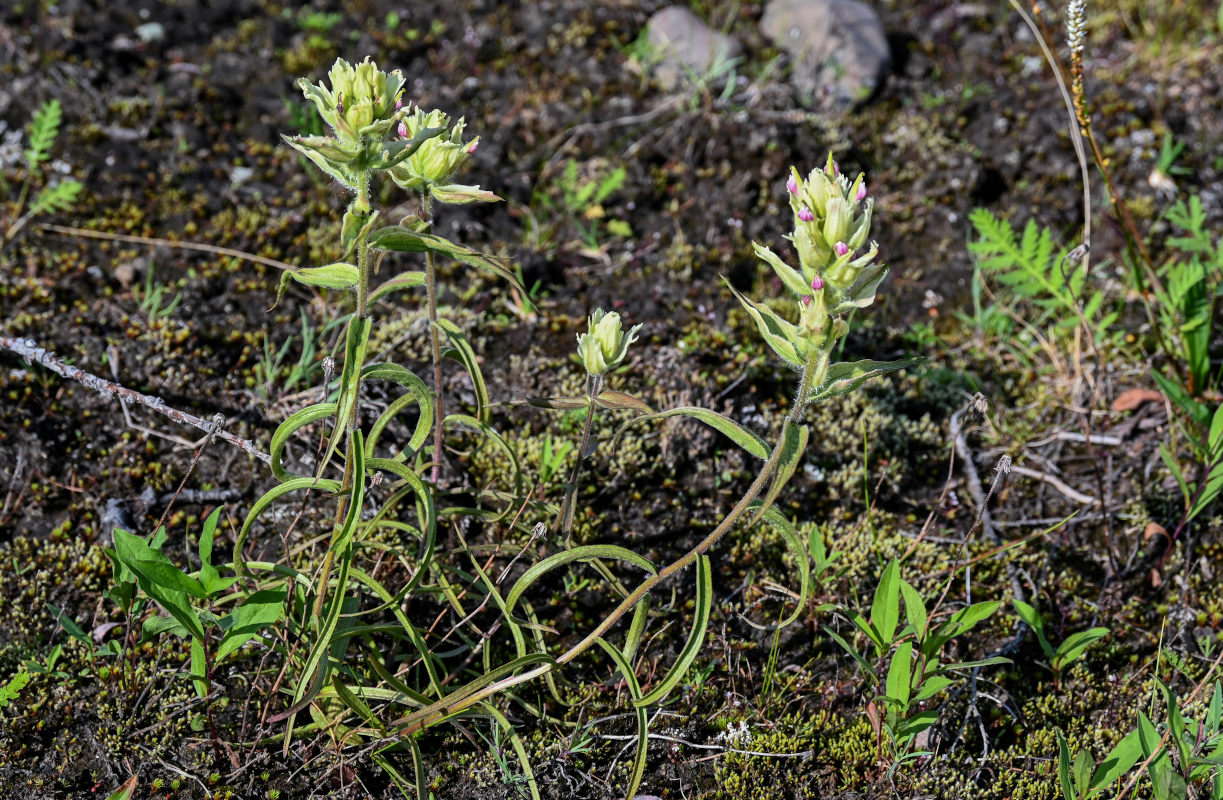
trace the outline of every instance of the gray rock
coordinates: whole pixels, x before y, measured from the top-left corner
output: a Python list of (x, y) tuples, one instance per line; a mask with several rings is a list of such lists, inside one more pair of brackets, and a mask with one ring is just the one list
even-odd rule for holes
[(880, 17), (873, 8), (857, 0), (769, 0), (760, 24), (761, 32), (777, 46), (790, 54), (793, 59), (791, 82), (798, 91), (818, 106), (846, 107), (866, 99), (875, 89), (890, 67), (891, 55)]
[(664, 90), (672, 90), (689, 80), (704, 80), (716, 78), (718, 69), (742, 55), (742, 45), (736, 40), (710, 28), (687, 7), (671, 6), (656, 12), (647, 23), (645, 35), (655, 78)]

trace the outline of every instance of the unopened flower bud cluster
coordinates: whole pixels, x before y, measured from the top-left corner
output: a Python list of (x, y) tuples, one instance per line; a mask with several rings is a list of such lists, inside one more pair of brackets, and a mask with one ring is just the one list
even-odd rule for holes
[(592, 376), (600, 376), (619, 365), (625, 356), (629, 345), (636, 340), (641, 324), (633, 326), (627, 333), (623, 331), (619, 314), (615, 312), (605, 312), (601, 309), (596, 309), (588, 320), (588, 332), (577, 336), (577, 353), (587, 372)]

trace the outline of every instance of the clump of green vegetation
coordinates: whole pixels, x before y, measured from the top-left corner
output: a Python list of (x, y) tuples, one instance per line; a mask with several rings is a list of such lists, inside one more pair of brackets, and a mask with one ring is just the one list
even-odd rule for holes
[[(2, 205), (5, 219), (3, 237), (0, 241), (0, 249), (7, 244), (36, 216), (71, 209), (82, 189), (81, 182), (70, 178), (57, 178), (49, 169), (52, 148), (59, 135), (62, 119), (62, 107), (57, 99), (47, 100), (33, 115), (27, 131), (27, 146), (24, 152), (24, 175), (16, 198), (7, 199)], [(0, 168), (0, 191), (7, 195), (13, 189)], [(39, 187), (31, 200), (29, 194), (33, 187)]]

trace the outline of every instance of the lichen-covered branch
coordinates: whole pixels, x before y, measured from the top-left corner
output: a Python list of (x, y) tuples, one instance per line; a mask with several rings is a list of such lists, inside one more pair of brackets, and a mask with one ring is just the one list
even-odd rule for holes
[(29, 338), (14, 338), (0, 336), (0, 346), (17, 354), (29, 362), (35, 362), (63, 377), (76, 381), (104, 395), (139, 404), (158, 412), (180, 424), (192, 426), (226, 441), (266, 463), (270, 463), (270, 456), (262, 451), (250, 440), (240, 438), (218, 427), (214, 421), (204, 419), (168, 406), (161, 398), (140, 393), (67, 364)]

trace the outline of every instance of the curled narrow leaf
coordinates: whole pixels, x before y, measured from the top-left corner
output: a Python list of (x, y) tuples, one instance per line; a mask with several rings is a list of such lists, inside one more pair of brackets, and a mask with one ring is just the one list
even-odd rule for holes
[(781, 318), (766, 305), (754, 303), (727, 283), (731, 291), (756, 322), (759, 332), (769, 346), (776, 354), (793, 367), (801, 369), (804, 365), (805, 352), (799, 350), (802, 339), (795, 325)]
[(709, 620), (712, 601), (712, 570), (709, 557), (701, 554), (697, 560), (697, 593), (695, 614), (687, 641), (678, 658), (664, 679), (645, 695), (632, 701), (634, 706), (640, 708), (652, 705), (664, 699), (685, 676), (703, 645)]

